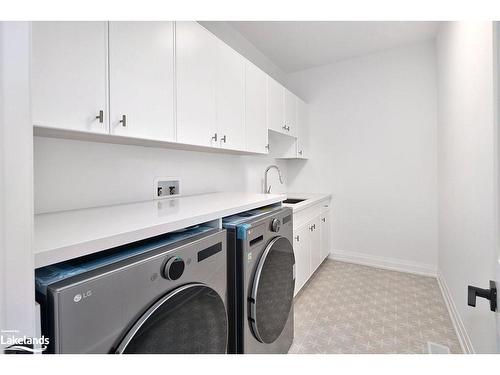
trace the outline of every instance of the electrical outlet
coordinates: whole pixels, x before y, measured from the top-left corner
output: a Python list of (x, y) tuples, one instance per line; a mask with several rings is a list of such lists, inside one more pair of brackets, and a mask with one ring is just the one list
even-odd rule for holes
[(180, 195), (180, 179), (171, 177), (157, 177), (154, 181), (154, 198), (159, 199), (172, 196), (176, 196)]

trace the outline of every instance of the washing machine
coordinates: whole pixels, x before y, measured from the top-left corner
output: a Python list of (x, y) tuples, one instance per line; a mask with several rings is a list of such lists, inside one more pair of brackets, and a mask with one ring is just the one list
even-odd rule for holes
[(294, 334), (293, 301), (295, 278), (295, 261), (292, 242), (293, 230), (293, 217), (291, 209), (278, 206), (272, 206), (249, 211), (223, 219), (223, 227), (227, 230), (228, 242), (228, 305), (229, 327), (229, 353), (287, 353), (293, 341)]
[(48, 353), (166, 353), (188, 354), (203, 353), (226, 353), (228, 345), (228, 323), (226, 307), (227, 294), (226, 283), (226, 230), (199, 226), (137, 243), (117, 248), (95, 256), (87, 257), (42, 268), (36, 270), (37, 299), (42, 306), (42, 331), (50, 340)]

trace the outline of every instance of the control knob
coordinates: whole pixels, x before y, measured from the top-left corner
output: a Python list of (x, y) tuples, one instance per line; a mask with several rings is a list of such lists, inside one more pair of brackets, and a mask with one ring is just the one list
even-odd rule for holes
[(169, 280), (173, 281), (179, 279), (182, 275), (184, 271), (185, 267), (185, 263), (183, 259), (177, 256), (174, 256), (167, 260), (163, 269), (163, 277)]
[(271, 222), (271, 231), (273, 232), (277, 232), (279, 231), (281, 226), (281, 222), (280, 220), (275, 218)]

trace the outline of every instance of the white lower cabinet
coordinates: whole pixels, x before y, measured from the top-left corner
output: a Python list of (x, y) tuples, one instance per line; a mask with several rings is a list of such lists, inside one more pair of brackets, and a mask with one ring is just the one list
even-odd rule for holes
[(321, 259), (323, 260), (329, 256), (331, 249), (331, 232), (330, 213), (330, 209), (327, 207), (325, 207), (320, 216), (320, 227), (321, 247), (320, 245), (321, 251)]
[(294, 231), (294, 241), (293, 241), (295, 261), (295, 287), (294, 296), (299, 292), (308, 279), (310, 275), (310, 249), (308, 239), (309, 232), (309, 228), (307, 225), (303, 225), (303, 226)]
[(293, 243), (294, 249), (296, 274), (294, 295), (298, 295), (297, 294), (321, 264), (328, 256), (330, 252), (331, 240), (330, 213), (329, 204), (323, 203), (320, 208), (316, 206), (305, 210), (300, 213), (301, 216), (309, 216), (308, 220), (294, 229), (294, 239)]
[(323, 260), (322, 256), (323, 252), (321, 246), (322, 245), (321, 240), (321, 236), (320, 217), (317, 217), (310, 221), (309, 228), (310, 258), (311, 256), (310, 269), (310, 274), (312, 275), (322, 262)]

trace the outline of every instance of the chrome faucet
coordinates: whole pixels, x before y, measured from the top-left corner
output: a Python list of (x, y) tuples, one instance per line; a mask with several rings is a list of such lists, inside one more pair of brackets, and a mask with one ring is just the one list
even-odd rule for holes
[(268, 173), (270, 169), (276, 169), (278, 173), (280, 183), (283, 184), (283, 180), (281, 172), (278, 166), (276, 165), (271, 165), (267, 167), (265, 171), (265, 178), (264, 187), (265, 193), (269, 194), (271, 191), (271, 186), (268, 187)]

